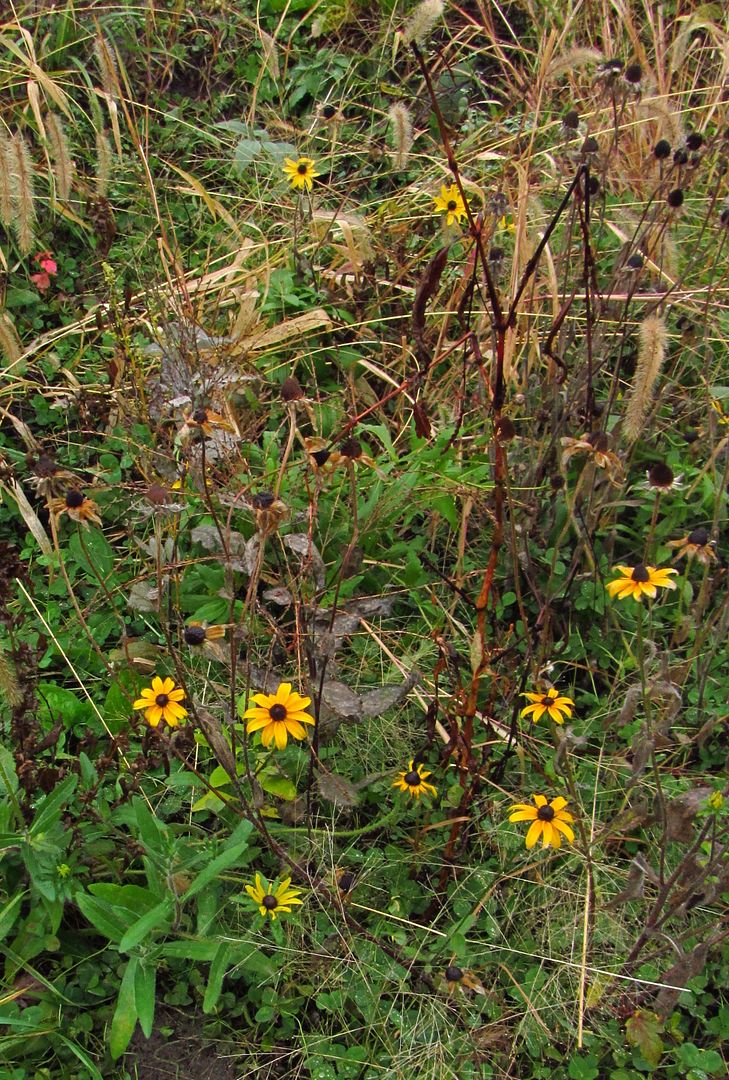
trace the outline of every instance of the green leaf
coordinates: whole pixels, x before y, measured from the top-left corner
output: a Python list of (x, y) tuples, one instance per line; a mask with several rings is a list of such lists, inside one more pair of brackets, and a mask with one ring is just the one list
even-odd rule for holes
[(258, 779), (264, 791), (286, 801), (291, 801), (295, 799), (297, 795), (296, 785), (288, 778), (280, 775), (272, 775), (265, 772), (259, 774)]
[(174, 903), (171, 897), (163, 900), (144, 915), (126, 931), (119, 944), (120, 951), (128, 952), (146, 939), (151, 932), (166, 924), (171, 924), (174, 911)]
[(203, 1003), (203, 1013), (208, 1014), (213, 1012), (221, 994), (223, 981), (231, 962), (229, 945), (225, 942), (220, 942), (210, 966), (209, 976)]
[(19, 915), (22, 902), (27, 895), (27, 891), (18, 891), (5, 905), (0, 911), (0, 941), (4, 940), (13, 927)]
[(203, 889), (223, 871), (236, 863), (248, 846), (248, 839), (253, 827), (249, 821), (243, 821), (228, 839), (227, 847), (203, 869), (184, 894), (185, 902)]
[(108, 904), (89, 895), (81, 893), (76, 896), (76, 904), (84, 916), (92, 926), (111, 941), (118, 943), (126, 929), (125, 925), (120, 925), (118, 912)]
[(648, 1011), (638, 1010), (626, 1023), (626, 1037), (629, 1044), (639, 1050), (646, 1062), (653, 1068), (657, 1067), (664, 1052), (664, 1046), (661, 1036), (663, 1029), (663, 1023), (656, 1014)]
[(153, 1028), (155, 1005), (156, 979), (156, 969), (150, 964), (140, 961), (137, 966), (134, 983), (135, 1006), (141, 1029), (146, 1038), (150, 1038)]
[(195, 962), (211, 962), (217, 950), (218, 945), (217, 941), (205, 941), (190, 939), (182, 939), (177, 941), (167, 942), (158, 947), (155, 951), (156, 954), (166, 958), (187, 960)]
[(36, 837), (48, 832), (60, 819), (65, 805), (75, 790), (78, 778), (74, 775), (70, 775), (50, 792), (44, 799), (36, 813), (30, 828), (30, 835)]
[(138, 1017), (136, 1004), (135, 989), (136, 976), (139, 963), (137, 957), (132, 957), (128, 963), (121, 982), (116, 1008), (111, 1023), (109, 1042), (109, 1050), (113, 1060), (118, 1059), (127, 1049), (136, 1025)]
[(100, 529), (84, 529), (82, 537), (80, 531), (71, 536), (68, 543), (68, 553), (71, 557), (92, 580), (107, 579), (113, 571), (114, 563), (114, 552)]

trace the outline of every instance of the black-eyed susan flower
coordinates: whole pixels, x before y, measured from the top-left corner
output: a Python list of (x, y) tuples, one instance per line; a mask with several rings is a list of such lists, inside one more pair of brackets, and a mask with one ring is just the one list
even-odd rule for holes
[(585, 454), (590, 456), (594, 465), (605, 471), (610, 482), (617, 485), (621, 482), (623, 471), (622, 463), (618, 457), (610, 448), (610, 443), (608, 435), (600, 430), (576, 438), (568, 437), (561, 437), (562, 452), (561, 456), (563, 467), (567, 465), (573, 455), (580, 454)]
[(312, 190), (314, 178), (320, 175), (316, 170), (315, 164), (314, 160), (308, 157), (299, 157), (296, 162), (289, 158), (285, 158), (283, 169), (284, 173), (288, 177), (290, 184), (293, 189), (305, 189), (310, 192)]
[(414, 760), (409, 760), (408, 769), (401, 772), (391, 786), (396, 788), (419, 800), (420, 794), (437, 796), (437, 791), (434, 785), (426, 782), (427, 778), (431, 775), (431, 771), (426, 771), (420, 763), (414, 768)]
[(704, 565), (708, 565), (713, 561), (718, 561), (714, 543), (710, 538), (708, 530), (702, 527), (698, 527), (680, 539), (668, 542), (668, 547), (677, 549), (674, 558), (679, 559), (684, 557), (689, 559), (695, 558)]
[(572, 815), (565, 810), (568, 801), (560, 796), (549, 802), (544, 795), (536, 794), (532, 796), (534, 805), (526, 804), (517, 804), (513, 806), (509, 816), (509, 822), (531, 822), (525, 841), (527, 849), (534, 847), (541, 835), (543, 847), (560, 847), (562, 834), (570, 842), (574, 842), (574, 833), (570, 825), (574, 820)]
[(574, 701), (570, 698), (561, 694), (552, 687), (544, 693), (525, 692), (521, 696), (526, 697), (531, 703), (522, 710), (520, 714), (522, 718), (532, 716), (537, 723), (546, 712), (553, 721), (559, 724), (563, 723), (565, 717), (571, 717)]
[(291, 905), (300, 905), (304, 903), (299, 897), (301, 890), (291, 886), (291, 877), (286, 878), (277, 886), (256, 874), (255, 885), (246, 885), (245, 890), (258, 906), (260, 914), (265, 917), (270, 916), (272, 920), (276, 919), (280, 912), (291, 912)]
[(655, 462), (646, 472), (646, 482), (645, 486), (650, 490), (663, 494), (675, 489), (681, 486), (682, 478), (682, 474), (676, 476), (670, 466), (664, 462)]
[(251, 507), (255, 513), (258, 532), (263, 536), (268, 536), (277, 530), (281, 522), (287, 518), (289, 511), (286, 504), (272, 493), (267, 491), (263, 491), (252, 495), (249, 501)]
[(335, 873), (335, 880), (340, 898), (345, 903), (349, 901), (356, 882), (356, 878), (353, 872), (338, 867)]
[(200, 406), (193, 411), (185, 415), (185, 429), (196, 429), (206, 436), (211, 436), (215, 430), (237, 433), (234, 425), (224, 416), (205, 406)]
[(435, 212), (446, 214), (446, 226), (456, 223), (460, 224), (461, 219), (467, 217), (467, 210), (463, 199), (456, 185), (452, 184), (448, 187), (442, 184), (440, 196), (433, 196), (435, 207)]
[(186, 697), (184, 689), (175, 687), (174, 680), (168, 677), (163, 680), (158, 676), (154, 676), (151, 687), (141, 690), (140, 698), (134, 702), (133, 708), (143, 710), (146, 722), (156, 729), (162, 720), (170, 727), (174, 728), (179, 726), (180, 720), (187, 716), (187, 712), (180, 703)]
[(464, 992), (471, 991), (481, 995), (485, 995), (485, 990), (482, 984), (472, 972), (461, 968), (454, 964), (450, 964), (443, 973), (447, 991), (450, 995), (456, 992)]
[(185, 625), (182, 634), (184, 642), (194, 651), (199, 649), (209, 656), (220, 662), (225, 661), (226, 657), (225, 651), (218, 643), (225, 635), (227, 626), (217, 624), (209, 625), (203, 622), (192, 620)]
[(332, 473), (342, 462), (342, 454), (337, 450), (333, 450), (325, 439), (313, 436), (304, 438), (304, 444), (309, 457), (309, 461), (315, 472)]
[(267, 748), (274, 742), (277, 750), (281, 750), (286, 747), (289, 736), (298, 740), (303, 740), (306, 734), (304, 724), (314, 725), (314, 720), (305, 710), (311, 703), (310, 697), (303, 697), (293, 690), (291, 683), (281, 683), (274, 695), (256, 694), (251, 698), (256, 704), (246, 710), (242, 717), (247, 721), (247, 731), (249, 735), (260, 730), (262, 745)]
[(26, 455), (26, 461), (31, 473), (28, 479), (30, 486), (41, 496), (48, 499), (57, 498), (61, 496), (64, 490), (77, 481), (72, 473), (58, 465), (50, 453), (43, 451), (38, 454), (30, 454)]
[(97, 512), (98, 508), (95, 502), (85, 496), (83, 492), (76, 488), (70, 488), (63, 497), (50, 499), (48, 504), (51, 514), (57, 519), (64, 514), (87, 528), (90, 521), (101, 526), (101, 520)]
[(676, 583), (670, 580), (670, 575), (674, 575), (679, 572), (672, 568), (659, 569), (639, 563), (634, 567), (622, 565), (615, 566), (622, 576), (606, 584), (606, 588), (612, 598), (624, 599), (631, 597), (640, 603), (644, 595), (653, 598), (657, 595), (657, 588), (676, 589)]

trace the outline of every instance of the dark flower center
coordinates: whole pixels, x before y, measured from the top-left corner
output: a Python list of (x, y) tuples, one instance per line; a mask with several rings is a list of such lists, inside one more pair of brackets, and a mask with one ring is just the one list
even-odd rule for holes
[(549, 805), (544, 805), (538, 809), (537, 818), (542, 821), (549, 822), (553, 820), (555, 816), (555, 810)]
[(308, 171), (308, 165), (302, 161), (298, 166), (297, 170), (300, 175), (306, 175)]
[(208, 416), (208, 412), (206, 408), (198, 408), (193, 412), (192, 418), (196, 423), (201, 424), (207, 422)]
[(184, 640), (189, 645), (198, 645), (202, 644), (206, 636), (205, 628), (197, 625), (191, 625), (184, 628)]
[(66, 495), (66, 505), (68, 508), (75, 509), (81, 507), (84, 502), (84, 494), (80, 491), (76, 489), (70, 489)]
[(587, 440), (596, 452), (604, 453), (608, 450), (609, 442), (607, 435), (603, 432), (599, 431), (590, 433), (587, 437)]
[(448, 982), (460, 982), (463, 977), (463, 971), (457, 966), (451, 965), (446, 968), (445, 977)]
[(270, 707), (269, 714), (272, 720), (280, 722), (286, 719), (287, 713), (286, 707), (279, 703), (277, 703)]
[(404, 780), (407, 785), (413, 787), (419, 786), (422, 781), (420, 774), (415, 770), (410, 771), (404, 776)]
[(341, 891), (348, 892), (352, 889), (354, 882), (354, 874), (350, 872), (346, 872), (340, 876), (338, 884)]
[(455, 211), (457, 207), (457, 202), (454, 200), (450, 200), (447, 204), (447, 210), (450, 212)]
[(322, 107), (321, 113), (324, 119), (330, 119), (334, 117), (337, 111), (335, 107), (329, 104)]
[(36, 476), (43, 478), (54, 476), (59, 470), (58, 466), (52, 458), (47, 454), (41, 454), (32, 468)]
[(156, 696), (155, 701), (156, 705), (161, 708), (165, 708), (169, 702), (169, 695), (162, 693)]
[(541, 704), (544, 706), (548, 707), (552, 706), (554, 699), (548, 695), (544, 695), (542, 699)]
[(700, 527), (693, 530), (688, 534), (687, 539), (688, 543), (702, 547), (708, 543), (709, 539), (708, 531), (704, 527)]
[(638, 564), (632, 571), (631, 577), (633, 581), (641, 583), (647, 582), (650, 580), (650, 576), (644, 564)]
[(346, 457), (355, 460), (362, 456), (362, 447), (359, 441), (355, 437), (350, 437), (343, 442), (340, 447), (340, 452)]
[(261, 903), (267, 910), (271, 910), (275, 909), (278, 905), (278, 901), (276, 897), (271, 894), (266, 894), (262, 899)]
[(662, 462), (658, 462), (651, 466), (648, 476), (649, 482), (653, 487), (670, 487), (674, 481), (674, 474), (671, 468), (666, 464)]
[(318, 467), (323, 466), (331, 456), (331, 452), (326, 449), (316, 451), (312, 452), (311, 456)]
[(275, 500), (275, 496), (271, 492), (263, 491), (253, 495), (251, 498), (251, 506), (256, 510), (262, 510), (269, 509)]

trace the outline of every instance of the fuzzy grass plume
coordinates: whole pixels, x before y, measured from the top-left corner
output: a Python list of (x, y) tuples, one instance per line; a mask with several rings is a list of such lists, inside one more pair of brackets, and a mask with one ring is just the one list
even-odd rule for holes
[(443, 14), (444, 6), (443, 0), (424, 0), (415, 8), (406, 23), (402, 33), (402, 40), (405, 45), (422, 45), (430, 34), (438, 21)]
[(401, 103), (396, 103), (391, 106), (388, 113), (393, 133), (393, 148), (392, 155), (393, 167), (397, 170), (403, 170), (406, 166), (413, 141), (413, 128), (411, 115), (408, 109)]
[(61, 119), (55, 114), (49, 114), (46, 119), (46, 123), (53, 165), (58, 198), (66, 203), (70, 197), (73, 177), (73, 165), (68, 140)]
[(624, 424), (624, 435), (628, 441), (633, 442), (638, 438), (642, 431), (651, 406), (654, 387), (665, 361), (668, 337), (665, 319), (661, 314), (651, 314), (644, 319), (639, 329), (638, 359), (632, 387), (627, 401)]
[(22, 254), (26, 255), (32, 250), (35, 240), (35, 221), (34, 175), (30, 150), (24, 137), (18, 133), (12, 139), (12, 182), (13, 210), (12, 225)]

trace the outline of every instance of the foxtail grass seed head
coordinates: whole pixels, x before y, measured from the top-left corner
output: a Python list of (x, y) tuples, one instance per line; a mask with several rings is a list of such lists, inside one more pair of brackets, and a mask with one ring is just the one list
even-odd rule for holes
[(423, 0), (415, 9), (406, 23), (402, 33), (402, 40), (405, 45), (416, 44), (414, 45), (422, 46), (443, 14), (444, 6), (443, 0)]
[(100, 198), (105, 198), (108, 192), (113, 156), (110, 141), (104, 131), (96, 131), (96, 195)]
[(401, 171), (406, 167), (413, 142), (413, 129), (412, 118), (408, 109), (401, 103), (395, 103), (390, 108), (388, 113), (392, 130), (392, 140), (393, 144), (392, 159), (394, 168)]
[(0, 352), (10, 364), (17, 362), (22, 354), (22, 345), (14, 325), (10, 317), (6, 312), (0, 313)]
[(6, 229), (10, 227), (13, 218), (14, 164), (14, 149), (11, 139), (0, 131), (0, 221)]
[(73, 162), (71, 156), (70, 148), (61, 119), (56, 114), (50, 113), (46, 119), (46, 124), (54, 167), (54, 174), (58, 198), (66, 203), (70, 197), (73, 178)]
[(93, 49), (104, 93), (110, 99), (115, 97), (119, 80), (114, 52), (109, 41), (101, 35), (95, 38)]
[(662, 315), (654, 314), (646, 317), (639, 329), (638, 358), (632, 387), (628, 399), (625, 416), (624, 429), (625, 437), (630, 441), (635, 441), (642, 432), (645, 420), (650, 410), (654, 388), (666, 358), (668, 336), (665, 320)]
[(26, 256), (34, 247), (36, 215), (35, 213), (34, 176), (31, 156), (27, 142), (19, 132), (13, 139), (13, 164), (12, 171), (14, 212), (11, 223), (15, 232), (20, 251)]

